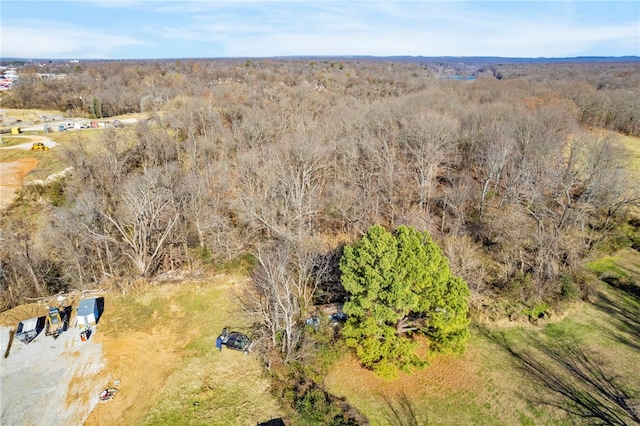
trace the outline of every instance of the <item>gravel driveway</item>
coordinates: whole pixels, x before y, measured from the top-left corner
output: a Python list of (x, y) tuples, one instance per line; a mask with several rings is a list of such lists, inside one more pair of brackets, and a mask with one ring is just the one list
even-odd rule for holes
[[(108, 386), (101, 373), (105, 365), (102, 352), (102, 345), (95, 342), (93, 338), (82, 343), (78, 328), (71, 328), (55, 339), (41, 332), (28, 346), (14, 338), (7, 356), (0, 358), (0, 425), (82, 425), (90, 413), (97, 404), (100, 391)], [(10, 328), (0, 326), (0, 346), (5, 356), (10, 336)]]

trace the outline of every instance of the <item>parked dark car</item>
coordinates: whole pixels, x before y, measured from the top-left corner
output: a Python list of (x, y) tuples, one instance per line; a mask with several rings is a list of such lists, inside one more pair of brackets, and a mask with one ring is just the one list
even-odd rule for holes
[[(340, 311), (332, 314), (328, 315), (328, 323), (334, 326), (336, 326), (347, 321), (347, 314)], [(320, 326), (321, 320), (321, 316), (313, 316), (305, 320), (305, 324), (312, 327), (316, 328)]]
[(334, 324), (341, 322), (346, 322), (347, 318), (347, 314), (343, 312), (337, 312), (329, 316), (329, 320)]
[(222, 344), (226, 345), (228, 349), (238, 350), (243, 352), (243, 354), (247, 354), (252, 350), (253, 344), (250, 338), (246, 335), (242, 333), (238, 332), (228, 332), (227, 329), (224, 329), (222, 335), (220, 336), (222, 340)]

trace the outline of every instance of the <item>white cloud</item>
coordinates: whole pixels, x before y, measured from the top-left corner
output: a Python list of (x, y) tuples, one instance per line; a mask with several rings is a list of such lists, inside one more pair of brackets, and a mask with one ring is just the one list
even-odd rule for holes
[[(130, 58), (142, 51), (136, 46), (147, 45), (144, 54), (148, 57), (181, 57), (187, 53), (194, 56), (245, 56), (336, 55), (508, 56), (556, 56), (640, 54), (640, 35), (637, 17), (610, 15), (608, 19), (584, 21), (584, 3), (566, 2), (521, 3), (516, 1), (493, 2), (397, 1), (286, 0), (278, 2), (251, 0), (224, 1), (220, 0), (162, 1), (126, 0), (85, 0), (78, 3), (83, 16), (99, 15), (101, 24), (88, 28), (92, 18), (74, 21), (84, 25), (45, 21), (7, 19), (1, 27), (2, 56), (62, 58)], [(72, 17), (77, 9), (66, 7)]]
[[(515, 13), (513, 2), (510, 9), (482, 2), (469, 3), (423, 2), (371, 2), (341, 3), (328, 1), (314, 3), (302, 2), (303, 6), (298, 8), (255, 6), (250, 14), (238, 13), (241, 8), (223, 7), (218, 4), (190, 3), (202, 11), (183, 25), (164, 28), (161, 37), (194, 41), (214, 41), (221, 44), (225, 50), (221, 55), (236, 56), (333, 55), (516, 56), (573, 56), (610, 46), (611, 55), (637, 51), (640, 40), (637, 23), (615, 25), (605, 22), (594, 24), (573, 21), (570, 13), (551, 14), (548, 9), (527, 8), (529, 13)], [(240, 1), (245, 6), (252, 2)]]
[(67, 24), (58, 22), (40, 22), (27, 26), (10, 26), (2, 25), (1, 32), (2, 57), (41, 58), (106, 58), (119, 49), (137, 45), (142, 45), (146, 43), (134, 38), (108, 34), (94, 30), (76, 29)]

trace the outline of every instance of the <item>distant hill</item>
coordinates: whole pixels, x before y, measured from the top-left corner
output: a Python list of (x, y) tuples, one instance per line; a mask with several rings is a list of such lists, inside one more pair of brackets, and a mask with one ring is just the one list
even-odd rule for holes
[[(252, 57), (248, 59), (298, 60), (311, 60), (324, 61), (328, 60), (373, 61), (411, 62), (427, 64), (432, 63), (461, 63), (469, 65), (533, 64), (564, 63), (597, 62), (640, 62), (640, 56), (590, 56), (550, 58), (546, 57), (529, 58), (525, 57), (464, 56), (379, 56), (357, 55), (322, 56), (302, 55), (298, 56)], [(73, 60), (78, 60), (82, 62), (107, 62), (111, 61), (128, 62), (142, 61), (147, 62), (170, 60), (190, 60), (194, 61), (205, 60), (244, 60), (248, 57), (174, 58), (140, 59), (84, 59), (70, 58), (62, 59), (40, 58), (0, 58), (0, 65), (23, 65), (30, 62), (64, 63)]]
[(640, 56), (603, 57), (597, 56), (572, 57), (562, 58), (554, 58), (540, 57), (536, 58), (514, 57), (474, 56), (471, 57), (463, 56), (363, 56), (348, 56), (285, 56), (275, 57), (271, 59), (299, 59), (311, 60), (315, 59), (330, 60), (360, 60), (406, 62), (431, 63), (444, 62), (461, 62), (467, 64), (517, 64), (538, 63), (542, 64), (547, 63), (584, 62), (640, 62)]

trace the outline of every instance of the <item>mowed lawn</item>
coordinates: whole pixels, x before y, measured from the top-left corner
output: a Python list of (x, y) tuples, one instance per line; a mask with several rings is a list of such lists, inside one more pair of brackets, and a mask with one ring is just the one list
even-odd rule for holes
[(640, 421), (640, 288), (637, 284), (640, 271), (640, 253), (626, 252), (612, 260), (626, 266), (632, 285), (615, 288), (603, 283), (598, 293), (591, 301), (573, 308), (561, 319), (552, 319), (543, 326), (518, 325), (494, 326), (474, 324), (467, 352), (464, 356), (445, 355), (435, 358), (425, 370), (387, 382), (377, 378), (370, 372), (362, 369), (351, 356), (344, 357), (332, 370), (326, 380), (329, 390), (342, 397), (362, 411), (374, 425), (472, 424), (487, 425), (612, 424), (633, 424)]
[(630, 155), (630, 159), (633, 170), (640, 175), (640, 137), (626, 136), (620, 136), (620, 141), (627, 150)]

